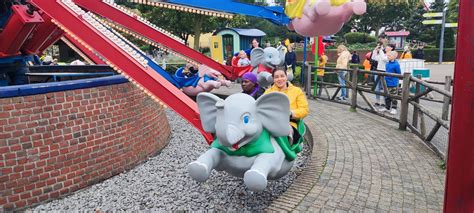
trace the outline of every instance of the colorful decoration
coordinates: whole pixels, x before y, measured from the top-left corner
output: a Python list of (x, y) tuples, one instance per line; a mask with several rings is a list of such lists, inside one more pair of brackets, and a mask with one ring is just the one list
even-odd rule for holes
[(239, 177), (243, 177), (245, 185), (252, 191), (263, 191), (267, 185), (267, 179), (276, 179), (286, 175), (292, 166), (297, 152), (301, 151), (301, 146), (298, 142), (291, 146), (287, 140), (281, 140), (290, 134), (289, 116), (290, 110), (289, 101), (286, 95), (276, 92), (263, 95), (255, 101), (251, 96), (241, 93), (232, 95), (224, 100), (210, 93), (201, 93), (197, 96), (197, 100), (202, 124), (205, 131), (215, 134), (217, 138), (212, 144), (210, 149), (203, 154), (195, 161), (189, 164), (188, 171), (193, 179), (200, 182), (206, 181), (213, 169), (225, 171), (230, 174)]
[(289, 29), (294, 30), (299, 34), (310, 37), (322, 35), (331, 35), (337, 33), (347, 21), (351, 18), (352, 14), (361, 15), (366, 12), (366, 3), (362, 0), (354, 0), (350, 1), (346, 0), (306, 0), (305, 6), (304, 6), (301, 17), (295, 16), (294, 18), (288, 26)]

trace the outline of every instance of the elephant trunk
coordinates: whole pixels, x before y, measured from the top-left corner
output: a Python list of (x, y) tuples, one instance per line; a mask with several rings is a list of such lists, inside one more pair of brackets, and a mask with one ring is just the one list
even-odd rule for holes
[(221, 145), (228, 147), (239, 148), (237, 147), (233, 147), (233, 146), (238, 144), (240, 140), (244, 138), (245, 137), (245, 133), (239, 128), (232, 124), (229, 124), (227, 127), (225, 132), (217, 132), (217, 136)]

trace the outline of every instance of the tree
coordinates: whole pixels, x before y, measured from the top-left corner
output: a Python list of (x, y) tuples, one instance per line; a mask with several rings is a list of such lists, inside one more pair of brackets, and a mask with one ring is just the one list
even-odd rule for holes
[[(302, 39), (302, 37), (293, 32), (291, 32), (284, 26), (280, 26), (273, 24), (266, 20), (254, 17), (248, 17), (240, 15), (234, 15), (233, 19), (228, 19), (213, 17), (190, 13), (183, 12), (170, 9), (155, 7), (139, 4), (135, 4), (125, 1), (118, 2), (127, 7), (139, 10), (142, 16), (154, 24), (168, 31), (184, 40), (187, 45), (189, 36), (194, 36), (195, 41), (193, 49), (199, 49), (199, 39), (201, 34), (215, 31), (220, 28), (230, 27), (241, 28), (256, 28), (265, 32), (268, 40), (272, 40), (284, 38), (293, 38), (293, 40), (297, 41)], [(242, 0), (239, 2), (263, 6), (266, 6), (266, 1), (256, 0)], [(278, 4), (284, 4), (283, 1), (274, 1)]]
[[(454, 47), (454, 36), (455, 32), (453, 28), (445, 28), (444, 39), (444, 44), (443, 46), (448, 48), (453, 47)], [(441, 25), (433, 25), (431, 33), (435, 36), (435, 39), (431, 43), (437, 47), (439, 48), (440, 41), (441, 37)], [(446, 3), (442, 0), (436, 0), (430, 7), (431, 11), (436, 12), (442, 12), (446, 7)], [(448, 10), (448, 15), (446, 21), (448, 24), (450, 21), (449, 16), (449, 12)]]
[(382, 2), (374, 1), (369, 1), (367, 4), (367, 12), (360, 16), (354, 16), (350, 22), (345, 25), (347, 25), (342, 31), (339, 35), (347, 33), (350, 29), (354, 29), (360, 32), (372, 33), (370, 32), (374, 31), (377, 37), (381, 28), (386, 28), (390, 30), (398, 30), (404, 28), (404, 24), (407, 19), (411, 13), (411, 3), (406, 3), (406, 1), (401, 1), (401, 3), (395, 3), (387, 4)]
[(431, 25), (423, 25), (421, 21), (425, 19), (422, 15), (426, 12), (425, 7), (422, 1), (416, 0), (392, 1), (381, 1), (369, 0), (367, 4), (367, 13), (361, 16), (355, 16), (346, 24), (338, 35), (342, 36), (353, 29), (359, 32), (371, 33), (374, 30), (377, 36), (379, 29), (385, 28), (386, 31), (395, 30), (406, 30), (411, 32), (408, 39), (426, 42), (428, 43), (432, 42), (436, 39), (435, 26)]
[(186, 45), (188, 42), (189, 36), (193, 35), (195, 40), (193, 49), (199, 50), (199, 39), (201, 34), (211, 32), (215, 30), (219, 25), (219, 23), (226, 23), (226, 19), (203, 15), (183, 12), (175, 10), (148, 6), (144, 5), (140, 5), (138, 8), (142, 13), (143, 16), (154, 24), (178, 36), (185, 41)]
[(425, 19), (422, 15), (427, 12), (424, 7), (423, 5), (419, 5), (413, 10), (412, 14), (406, 21), (405, 30), (410, 31), (410, 35), (408, 37), (409, 40), (420, 41), (426, 43), (427, 43), (431, 42), (435, 40), (435, 36), (433, 30), (434, 30), (433, 25), (423, 25), (421, 21)]
[(231, 20), (216, 17), (184, 12), (171, 9), (150, 6), (139, 4), (134, 4), (127, 2), (120, 2), (125, 6), (133, 9), (137, 9), (141, 14), (145, 18), (154, 24), (163, 29), (179, 37), (184, 40), (187, 45), (190, 36), (194, 36), (195, 42), (193, 48), (199, 51), (199, 39), (201, 34), (211, 32), (220, 27), (223, 27), (235, 20), (236, 23), (242, 22), (242, 18), (239, 18)]
[(457, 23), (458, 19), (459, 9), (459, 0), (450, 0), (448, 4), (448, 15), (447, 20), (450, 22)]
[(370, 33), (371, 31), (375, 31), (376, 35), (377, 36), (378, 36), (378, 32), (381, 27), (382, 27), (384, 22), (383, 18), (384, 10), (384, 5), (383, 5), (379, 3), (367, 3), (367, 12), (364, 14), (360, 16), (354, 16), (352, 22), (354, 30), (355, 29), (359, 32), (363, 32)]

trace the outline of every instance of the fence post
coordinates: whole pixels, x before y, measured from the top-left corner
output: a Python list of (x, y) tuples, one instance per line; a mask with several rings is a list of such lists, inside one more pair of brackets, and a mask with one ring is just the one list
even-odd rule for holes
[[(412, 125), (414, 128), (418, 128), (418, 117), (419, 111), (417, 107), (415, 106), (414, 105), (414, 110), (413, 114)], [(415, 95), (419, 94), (421, 91), (421, 85), (417, 82), (416, 81), (415, 88)], [(419, 98), (415, 99), (417, 100), (413, 100), (417, 103), (419, 103)], [(421, 75), (417, 75), (416, 78), (421, 79)]]
[[(444, 96), (443, 100), (442, 115), (442, 119), (444, 120), (448, 120), (449, 112), (449, 107), (451, 100), (451, 98), (447, 96)], [(451, 91), (451, 87), (452, 77), (450, 76), (446, 76), (445, 79), (445, 85), (444, 89), (447, 91)]]
[(351, 111), (356, 111), (357, 105), (357, 91), (358, 73), (358, 68), (356, 68), (352, 70), (352, 88), (351, 107)]
[[(317, 82), (319, 77), (318, 75), (313, 75), (314, 79), (315, 77), (314, 81), (313, 94), (314, 99), (317, 99), (318, 97), (318, 92), (317, 94), (318, 87), (319, 87)], [(315, 74), (317, 71), (318, 70), (315, 70)]]
[(405, 72), (404, 74), (403, 72), (402, 92), (401, 108), (400, 117), (399, 129), (402, 130), (406, 130), (407, 126), (407, 122), (409, 105), (408, 101), (409, 99), (409, 94), (410, 76), (411, 74), (407, 72)]
[(306, 89), (306, 93), (307, 97), (311, 97), (312, 95), (311, 89), (312, 85), (311, 83), (312, 83), (311, 69), (311, 65), (308, 64), (307, 66), (306, 73), (306, 83), (305, 87)]

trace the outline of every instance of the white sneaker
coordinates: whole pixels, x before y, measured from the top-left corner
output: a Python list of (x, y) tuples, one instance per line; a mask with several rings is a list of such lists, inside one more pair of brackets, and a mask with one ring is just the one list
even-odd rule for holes
[(380, 112), (384, 112), (388, 110), (384, 107), (382, 107), (378, 108), (379, 113)]
[(390, 111), (390, 114), (394, 115), (397, 114), (397, 110), (392, 108)]

